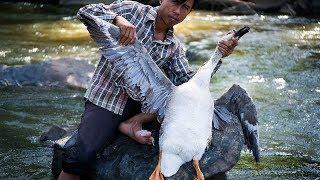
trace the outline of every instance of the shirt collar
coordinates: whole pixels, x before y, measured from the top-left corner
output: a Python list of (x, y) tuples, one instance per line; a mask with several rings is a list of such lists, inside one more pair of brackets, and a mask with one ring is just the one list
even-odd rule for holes
[(156, 15), (157, 17), (157, 12), (159, 8), (159, 6), (155, 6), (157, 7), (151, 7), (147, 13), (146, 16), (146, 22), (151, 21), (155, 21)]
[[(174, 30), (172, 26), (168, 31), (166, 35), (166, 37), (164, 41), (156, 40), (154, 41), (159, 43), (161, 44), (165, 44), (168, 45), (174, 42)], [(147, 12), (146, 17), (146, 22), (151, 21), (152, 21), (153, 25), (154, 25), (157, 14), (157, 12), (159, 8), (159, 6), (154, 7), (150, 8), (151, 9)]]

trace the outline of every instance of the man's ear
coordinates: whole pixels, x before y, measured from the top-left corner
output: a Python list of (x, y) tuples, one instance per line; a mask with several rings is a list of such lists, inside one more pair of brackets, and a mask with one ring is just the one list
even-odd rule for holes
[(162, 2), (162, 0), (159, 0), (160, 5)]

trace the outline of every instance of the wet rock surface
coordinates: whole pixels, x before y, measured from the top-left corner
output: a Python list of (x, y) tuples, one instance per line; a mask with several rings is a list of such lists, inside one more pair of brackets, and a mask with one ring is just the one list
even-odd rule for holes
[(239, 0), (222, 0), (224, 1), (216, 0), (205, 0), (200, 2), (200, 9), (212, 10), (217, 11), (221, 11), (222, 14), (233, 15), (251, 15), (256, 13), (254, 12), (260, 13), (283, 14), (293, 15), (306, 16), (319, 16), (320, 3), (316, 0), (251, 0), (247, 1)]
[[(126, 136), (121, 135), (109, 146), (104, 149), (102, 153), (98, 154), (96, 161), (92, 167), (91, 172), (85, 176), (95, 179), (148, 179), (155, 167), (158, 161), (159, 148), (158, 143), (159, 131), (160, 125), (157, 123), (147, 124), (145, 128), (151, 131), (156, 139), (155, 146), (142, 145), (137, 143)], [(206, 178), (213, 178), (217, 176), (223, 176), (223, 173), (231, 169), (236, 164), (240, 157), (240, 153), (244, 143), (241, 127), (236, 116), (233, 116), (233, 122), (226, 126), (223, 131), (213, 130), (213, 137), (210, 146), (203, 156), (200, 162), (200, 166)], [(53, 146), (54, 154), (52, 164), (52, 172), (55, 177), (57, 177), (61, 170), (61, 159), (63, 151), (62, 146), (64, 144), (56, 144)], [(166, 179), (193, 179), (195, 176), (195, 171), (190, 161), (181, 166), (178, 172), (173, 176)], [(71, 143), (76, 140), (75, 134), (68, 143)]]
[(19, 65), (12, 66), (0, 65), (0, 86), (11, 86), (9, 85), (22, 86), (28, 85), (37, 86), (67, 86), (79, 88), (86, 88), (94, 70), (94, 66), (90, 65), (85, 61), (69, 58), (54, 58), (42, 62), (37, 64)]
[(231, 15), (253, 15), (258, 13), (253, 9), (250, 6), (250, 5), (244, 3), (242, 4), (241, 4), (233, 6), (226, 8), (221, 11), (222, 14)]

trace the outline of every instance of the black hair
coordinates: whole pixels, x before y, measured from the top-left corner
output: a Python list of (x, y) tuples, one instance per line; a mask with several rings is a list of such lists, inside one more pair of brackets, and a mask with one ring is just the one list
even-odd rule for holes
[[(194, 2), (192, 8), (193, 9), (195, 9), (199, 7), (199, 0), (194, 0)], [(187, 1), (188, 0), (174, 0), (177, 2), (180, 4), (181, 4)]]

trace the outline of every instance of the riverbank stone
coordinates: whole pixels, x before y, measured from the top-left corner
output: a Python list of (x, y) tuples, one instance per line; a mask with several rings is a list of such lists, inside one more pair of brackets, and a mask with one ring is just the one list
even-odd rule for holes
[[(86, 175), (86, 178), (97, 179), (138, 179), (148, 179), (155, 167), (158, 161), (159, 148), (158, 143), (160, 125), (156, 122), (145, 125), (144, 129), (150, 130), (155, 138), (155, 146), (145, 145), (140, 144), (123, 135), (119, 135), (113, 143), (105, 148), (102, 152), (98, 154), (95, 162), (91, 167), (91, 173)], [(224, 173), (232, 168), (238, 161), (240, 157), (240, 153), (244, 144), (244, 140), (242, 132), (241, 126), (236, 116), (233, 116), (233, 121), (222, 130), (217, 130), (213, 129), (213, 137), (210, 145), (200, 161), (200, 166), (206, 178), (224, 177)], [(61, 161), (64, 143), (56, 143), (53, 147), (52, 173), (56, 178), (61, 171)], [(193, 179), (195, 176), (195, 171), (192, 165), (192, 162), (188, 162), (181, 166), (178, 172), (174, 176), (165, 179)], [(69, 142), (75, 141), (76, 137), (75, 133)]]
[(39, 140), (41, 141), (39, 142), (44, 142), (49, 140), (54, 141), (55, 141), (62, 138), (63, 137), (67, 134), (67, 131), (62, 128), (59, 127), (55, 125), (53, 125), (49, 130), (41, 135)]

